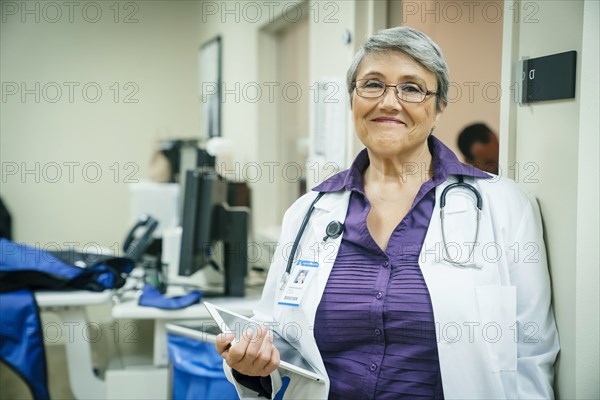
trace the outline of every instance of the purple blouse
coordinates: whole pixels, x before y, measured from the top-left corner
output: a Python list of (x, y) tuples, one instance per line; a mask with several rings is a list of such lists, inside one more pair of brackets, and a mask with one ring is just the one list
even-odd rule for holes
[(366, 220), (371, 206), (364, 192), (363, 174), (369, 164), (368, 154), (365, 149), (357, 156), (350, 169), (337, 174), (314, 189), (321, 192), (352, 191), (345, 223), (345, 229), (340, 248), (316, 314), (314, 330), (316, 340), (331, 382), (329, 398), (352, 399), (391, 399), (406, 398), (441, 399), (443, 396), (433, 313), (429, 292), (419, 267), (418, 259), (435, 203), (435, 187), (444, 182), (449, 173), (487, 178), (487, 174), (459, 162), (453, 152), (431, 135), (428, 142), (433, 161), (433, 178), (423, 183), (409, 211), (393, 232), (385, 252), (376, 244), (367, 227)]

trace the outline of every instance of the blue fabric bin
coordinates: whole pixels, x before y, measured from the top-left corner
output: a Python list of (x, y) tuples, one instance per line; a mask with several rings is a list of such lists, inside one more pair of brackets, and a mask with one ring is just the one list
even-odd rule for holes
[(174, 400), (224, 400), (239, 399), (234, 386), (227, 380), (222, 367), (223, 360), (216, 351), (214, 344), (169, 333), (168, 338), (168, 346), (169, 358), (172, 365), (172, 395)]

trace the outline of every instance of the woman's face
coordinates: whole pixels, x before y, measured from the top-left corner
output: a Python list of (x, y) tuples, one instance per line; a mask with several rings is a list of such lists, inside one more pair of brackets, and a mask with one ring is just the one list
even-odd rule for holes
[[(385, 93), (379, 98), (366, 98), (358, 96), (354, 90), (352, 100), (353, 118), (356, 132), (360, 140), (371, 152), (384, 157), (392, 157), (413, 151), (424, 145), (429, 134), (437, 122), (441, 113), (436, 113), (436, 102), (435, 95), (430, 95), (421, 103), (413, 103), (401, 102), (398, 98), (394, 88), (387, 88)], [(388, 84), (396, 84), (406, 82), (416, 83), (425, 90), (437, 91), (436, 79), (435, 74), (425, 69), (408, 56), (402, 53), (393, 51), (384, 53), (376, 53), (365, 56), (357, 72), (356, 79), (376, 79)]]

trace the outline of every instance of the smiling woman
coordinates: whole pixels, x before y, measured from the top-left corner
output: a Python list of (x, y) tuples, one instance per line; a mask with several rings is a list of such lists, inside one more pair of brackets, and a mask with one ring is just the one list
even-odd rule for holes
[[(550, 298), (550, 289), (540, 217), (536, 202), (513, 183), (460, 163), (454, 154), (432, 134), (448, 102), (449, 71), (440, 49), (429, 37), (413, 28), (386, 29), (371, 37), (357, 55), (346, 75), (356, 133), (364, 146), (349, 169), (330, 178), (294, 203), (284, 217), (280, 242), (254, 319), (264, 322), (283, 335), (294, 325), (295, 343), (318, 372), (328, 379), (318, 382), (279, 369), (279, 354), (265, 328), (259, 335), (233, 343), (233, 336), (224, 334), (217, 341), (217, 350), (225, 360), (225, 369), (242, 398), (259, 395), (292, 398), (434, 399), (449, 398), (552, 398), (553, 366), (559, 347)], [(308, 263), (316, 267), (303, 286), (303, 299), (292, 305), (280, 300), (290, 297), (289, 285), (279, 285), (283, 278), (298, 275), (301, 267)], [(490, 244), (499, 255), (526, 244), (540, 250), (535, 259), (489, 257)], [(334, 239), (326, 236), (326, 227), (333, 221), (343, 221), (343, 235)], [(295, 254), (288, 255), (288, 243), (294, 243)], [(445, 230), (440, 218), (447, 217)], [(535, 338), (528, 336), (534, 326)]]
[[(357, 73), (358, 80), (354, 84), (357, 95), (352, 97), (352, 105), (355, 129), (360, 140), (369, 150), (370, 156), (376, 153), (383, 157), (403, 154), (403, 159), (417, 161), (417, 152), (425, 156), (426, 139), (441, 115), (441, 111), (436, 113), (434, 98), (426, 88), (436, 88), (435, 75), (422, 67), (406, 55), (396, 52), (384, 55), (375, 53), (366, 57)], [(389, 85), (385, 82), (396, 82)]]

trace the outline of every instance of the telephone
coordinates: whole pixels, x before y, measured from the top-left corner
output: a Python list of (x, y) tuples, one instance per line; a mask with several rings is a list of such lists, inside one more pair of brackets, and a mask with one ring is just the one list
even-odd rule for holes
[(124, 242), (123, 247), (125, 257), (129, 258), (135, 261), (139, 261), (145, 252), (153, 242), (153, 233), (158, 226), (159, 222), (148, 214), (143, 214), (130, 230)]

